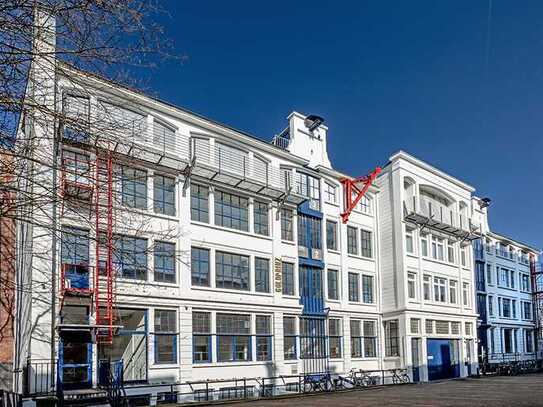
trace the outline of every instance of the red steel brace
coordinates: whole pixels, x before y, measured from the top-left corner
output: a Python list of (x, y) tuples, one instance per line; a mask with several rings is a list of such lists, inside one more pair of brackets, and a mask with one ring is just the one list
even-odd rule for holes
[[(352, 211), (360, 201), (376, 178), (382, 170), (380, 167), (376, 167), (369, 175), (352, 179), (345, 178), (340, 181), (343, 185), (344, 189), (344, 211), (341, 215), (342, 222), (346, 224)], [(353, 200), (353, 192), (357, 194)], [(361, 188), (358, 186), (362, 184)]]

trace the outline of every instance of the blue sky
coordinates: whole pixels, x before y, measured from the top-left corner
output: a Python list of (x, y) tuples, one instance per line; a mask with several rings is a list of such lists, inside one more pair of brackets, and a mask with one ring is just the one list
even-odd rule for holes
[(170, 1), (163, 3), (171, 15), (161, 21), (177, 50), (189, 56), (184, 64), (166, 63), (146, 74), (151, 89), (161, 98), (267, 140), (286, 126), (286, 117), (292, 110), (322, 115), (329, 127), (329, 155), (335, 167), (354, 175), (364, 175), (371, 167), (384, 164), (393, 152), (402, 149), (430, 163), (477, 188), (477, 195), (492, 198), (490, 225), (495, 231), (543, 248), (543, 159), (543, 2), (526, 0), (520, 3), (503, 0), (493, 0), (489, 47), (487, 43), (488, 0), (452, 1), (278, 1), (270, 2), (228, 1)]

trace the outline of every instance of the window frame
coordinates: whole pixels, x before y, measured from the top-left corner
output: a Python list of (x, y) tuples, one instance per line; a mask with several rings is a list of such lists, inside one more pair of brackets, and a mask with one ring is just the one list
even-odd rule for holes
[[(178, 330), (177, 311), (170, 309), (164, 309), (154, 308), (154, 363), (161, 365), (172, 365), (178, 363)], [(172, 360), (160, 360), (159, 346), (160, 338), (164, 339), (168, 338), (172, 340), (171, 346), (172, 346)], [(157, 313), (166, 313), (173, 315), (174, 329), (166, 330), (160, 330), (157, 326)]]
[(149, 176), (147, 170), (124, 165), (121, 165), (121, 192), (121, 204), (126, 207), (144, 210), (148, 210), (148, 178)]
[[(153, 207), (154, 213), (170, 216), (176, 216), (176, 178), (156, 173), (153, 176)], [(172, 182), (170, 185), (165, 184), (167, 179)], [(162, 183), (158, 185), (157, 180), (162, 178)], [(166, 198), (171, 195), (171, 201)], [(166, 209), (170, 207), (170, 210)]]
[[(176, 244), (172, 242), (158, 241), (154, 241), (153, 258), (153, 281), (172, 284), (176, 284), (177, 280), (176, 271)], [(157, 250), (161, 247), (165, 248), (167, 247), (173, 249), (170, 254), (167, 250)], [(168, 281), (165, 277), (167, 275), (172, 275), (172, 280)], [(170, 258), (171, 260), (171, 268), (169, 268), (167, 263)], [(156, 267), (160, 263), (162, 267)], [(156, 277), (162, 275), (161, 279)]]

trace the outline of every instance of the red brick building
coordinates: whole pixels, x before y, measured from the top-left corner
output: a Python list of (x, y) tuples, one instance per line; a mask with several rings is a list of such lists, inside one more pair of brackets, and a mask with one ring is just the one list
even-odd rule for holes
[(10, 184), (13, 179), (13, 160), (11, 156), (0, 150), (0, 389), (11, 390), (14, 346), (14, 327), (13, 323), (15, 300), (15, 222), (13, 216), (14, 195)]

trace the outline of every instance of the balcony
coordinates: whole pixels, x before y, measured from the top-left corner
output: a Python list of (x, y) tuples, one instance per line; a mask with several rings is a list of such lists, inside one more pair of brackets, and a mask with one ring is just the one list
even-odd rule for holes
[(281, 135), (275, 135), (272, 140), (272, 144), (277, 147), (288, 151), (288, 148), (290, 143), (290, 139)]
[(405, 220), (429, 227), (433, 229), (462, 239), (473, 240), (480, 237), (477, 232), (479, 225), (474, 222), (464, 214), (459, 214), (446, 206), (425, 197), (413, 197), (404, 201), (404, 216)]
[(243, 150), (220, 144), (210, 145), (209, 140), (199, 139), (192, 139), (192, 158), (194, 162), (192, 174), (196, 176), (250, 192), (266, 195), (274, 199), (282, 197), (287, 190), (279, 168), (264, 160), (257, 156), (252, 156)]

